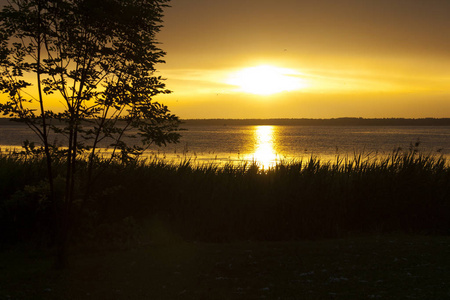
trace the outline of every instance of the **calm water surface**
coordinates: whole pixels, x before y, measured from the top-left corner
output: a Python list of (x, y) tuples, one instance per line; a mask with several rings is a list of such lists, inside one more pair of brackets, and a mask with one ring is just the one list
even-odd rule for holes
[[(182, 131), (182, 137), (180, 143), (161, 148), (153, 147), (146, 152), (146, 157), (163, 159), (174, 161), (187, 158), (200, 162), (216, 162), (257, 161), (264, 167), (270, 166), (281, 160), (308, 158), (312, 155), (321, 157), (327, 160), (333, 160), (337, 156), (352, 156), (356, 153), (370, 155), (385, 155), (399, 148), (408, 150), (411, 144), (420, 142), (419, 150), (424, 153), (441, 154), (450, 158), (450, 127), (446, 126), (301, 126), (221, 126), (199, 125), (185, 125), (186, 131)], [(4, 149), (18, 147), (25, 140), (38, 141), (24, 125), (14, 124), (1, 127), (0, 132), (0, 147)]]

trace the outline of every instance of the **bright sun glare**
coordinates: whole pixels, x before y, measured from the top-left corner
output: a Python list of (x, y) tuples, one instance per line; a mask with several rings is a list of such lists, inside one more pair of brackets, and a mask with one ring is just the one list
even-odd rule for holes
[(298, 90), (307, 86), (306, 82), (299, 77), (300, 73), (290, 69), (282, 68), (266, 65), (261, 66), (245, 68), (233, 74), (227, 82), (229, 84), (239, 86), (243, 92), (259, 95), (269, 95), (286, 91)]

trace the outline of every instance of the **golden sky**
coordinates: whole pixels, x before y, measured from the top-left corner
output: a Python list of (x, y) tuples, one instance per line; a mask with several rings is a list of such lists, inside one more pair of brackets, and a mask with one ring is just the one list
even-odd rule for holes
[(182, 118), (319, 118), (342, 117), (450, 117), (450, 0), (444, 0), (271, 0), (172, 0), (170, 8), (166, 9), (164, 27), (158, 36), (162, 49), (167, 52), (166, 64), (157, 66), (161, 75), (167, 78), (167, 87), (174, 92), (170, 95), (157, 96), (157, 100), (169, 106), (170, 110)]

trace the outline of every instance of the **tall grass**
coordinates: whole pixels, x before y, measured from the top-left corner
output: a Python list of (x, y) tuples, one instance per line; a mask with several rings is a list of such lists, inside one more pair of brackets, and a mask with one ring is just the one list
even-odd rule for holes
[[(339, 158), (332, 162), (324, 161), (316, 157), (299, 161), (283, 162), (265, 171), (255, 163), (230, 164), (224, 165), (207, 164), (199, 165), (187, 160), (174, 165), (157, 160), (136, 162), (125, 165), (114, 162), (110, 164), (100, 160), (96, 171), (99, 175), (91, 188), (91, 195), (87, 200), (81, 201), (75, 214), (78, 231), (74, 236), (79, 240), (126, 239), (135, 233), (135, 229), (156, 220), (168, 231), (184, 239), (206, 241), (251, 240), (288, 240), (293, 239), (335, 237), (355, 233), (378, 233), (395, 231), (446, 234), (450, 233), (450, 169), (444, 158), (431, 155), (425, 155), (413, 150), (406, 152), (397, 151), (388, 156), (371, 158), (361, 155)], [(4, 242), (20, 241), (32, 237), (42, 237), (52, 224), (47, 218), (45, 197), (44, 162), (38, 158), (23, 158), (12, 155), (0, 156), (0, 232), (5, 233), (0, 239)], [(81, 188), (86, 169), (81, 165), (78, 175)], [(62, 163), (57, 162), (56, 171), (63, 172)]]

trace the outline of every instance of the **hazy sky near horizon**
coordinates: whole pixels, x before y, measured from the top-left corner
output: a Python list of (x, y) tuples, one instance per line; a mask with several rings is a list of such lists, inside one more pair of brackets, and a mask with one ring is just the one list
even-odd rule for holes
[(281, 0), (277, 1), (259, 0), (173, 0), (165, 12), (164, 27), (158, 35), (161, 47), (166, 53), (166, 64), (157, 66), (161, 74), (167, 78), (167, 87), (174, 92), (169, 95), (158, 96), (157, 100), (167, 104), (171, 110), (182, 118), (294, 118), (365, 117), (450, 117), (450, 0), (444, 0), (315, 0)]

